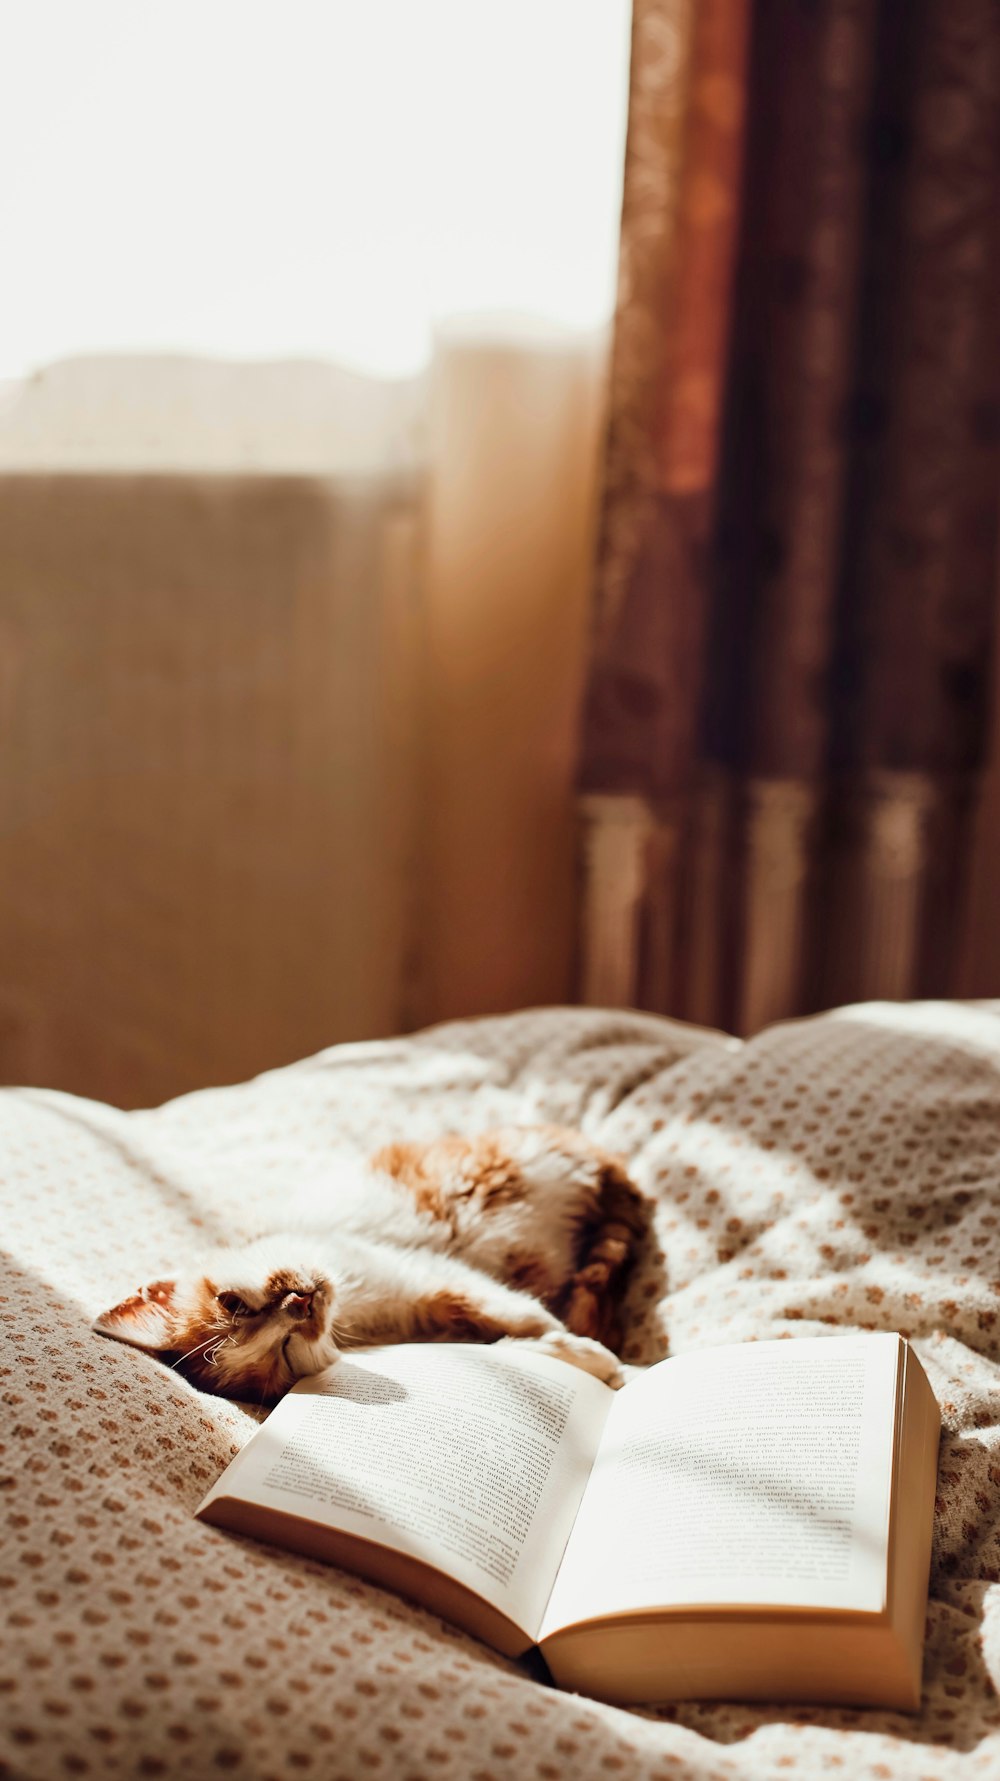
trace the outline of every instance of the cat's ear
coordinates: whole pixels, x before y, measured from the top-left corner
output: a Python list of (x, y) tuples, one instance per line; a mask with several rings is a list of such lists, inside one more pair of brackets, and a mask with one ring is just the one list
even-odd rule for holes
[(93, 1330), (150, 1350), (159, 1351), (171, 1349), (174, 1344), (178, 1326), (176, 1312), (177, 1290), (175, 1281), (157, 1281), (140, 1289), (134, 1294), (109, 1310), (101, 1313), (92, 1324)]

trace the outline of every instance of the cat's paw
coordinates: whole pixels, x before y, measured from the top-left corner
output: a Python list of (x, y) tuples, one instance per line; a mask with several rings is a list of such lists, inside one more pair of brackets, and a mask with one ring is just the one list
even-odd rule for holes
[(611, 1351), (595, 1340), (563, 1330), (552, 1330), (538, 1337), (529, 1339), (527, 1345), (540, 1352), (578, 1367), (616, 1391), (623, 1385), (625, 1376), (620, 1361)]

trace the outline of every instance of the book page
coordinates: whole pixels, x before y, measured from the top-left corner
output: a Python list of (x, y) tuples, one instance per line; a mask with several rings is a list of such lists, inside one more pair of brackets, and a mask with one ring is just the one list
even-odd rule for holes
[(612, 1407), (588, 1488), (545, 1619), (543, 1633), (603, 1615), (672, 1605), (777, 1605), (881, 1611), (885, 1598), (899, 1338), (891, 1334), (762, 1342), (693, 1353), (660, 1364), (620, 1393)]
[(405, 1345), (351, 1354), (323, 1373), (301, 1382), (284, 1398), (208, 1495), (198, 1512), (225, 1495), (367, 1538), (435, 1566), (501, 1610), (534, 1638), (593, 1463), (613, 1392), (581, 1370), (517, 1346)]

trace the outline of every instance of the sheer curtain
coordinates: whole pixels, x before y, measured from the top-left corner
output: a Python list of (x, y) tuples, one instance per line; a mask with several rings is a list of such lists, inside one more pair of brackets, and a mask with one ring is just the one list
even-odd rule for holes
[[(579, 694), (608, 324), (613, 307), (629, 50), (626, 0), (510, 0), (501, 8), (438, 0), (181, 0), (167, 9), (138, 0), (39, 1), (0, 23), (7, 82), (0, 122), (0, 201), (5, 221), (5, 286), (0, 341), (0, 625), (24, 669), (8, 709), (21, 805), (6, 809), (0, 937), (17, 964), (0, 986), (0, 1052), (7, 1034), (8, 1071), (134, 1099), (241, 1073), (322, 1043), (442, 1015), (567, 996), (571, 971), (573, 725)], [(107, 973), (109, 879), (118, 884), (149, 991), (138, 1006), (135, 972)], [(103, 1063), (59, 998), (69, 978), (109, 1039)], [(67, 816), (66, 778), (89, 785), (90, 826)], [(112, 765), (94, 712), (113, 709), (119, 754)], [(77, 671), (94, 692), (89, 717), (68, 698)], [(200, 1013), (184, 1025), (173, 1010), (189, 991)], [(134, 913), (157, 902), (160, 938)], [(165, 792), (165, 757), (188, 764)], [(337, 674), (316, 672), (320, 635)], [(63, 948), (39, 938), (40, 906)], [(337, 831), (320, 858), (316, 829)], [(59, 902), (75, 878), (72, 920)]]

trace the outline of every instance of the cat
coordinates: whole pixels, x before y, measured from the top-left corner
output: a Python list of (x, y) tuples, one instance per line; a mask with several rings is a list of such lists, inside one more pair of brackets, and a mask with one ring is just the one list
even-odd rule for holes
[(297, 1380), (332, 1365), (346, 1348), (412, 1341), (520, 1341), (576, 1365), (616, 1388), (623, 1380), (615, 1353), (617, 1308), (638, 1241), (646, 1228), (645, 1202), (620, 1163), (564, 1128), (507, 1126), (468, 1139), (450, 1135), (426, 1144), (390, 1143), (363, 1165), (338, 1170), (332, 1204), (241, 1246), (214, 1251), (191, 1273), (150, 1283), (95, 1319), (93, 1329), (159, 1354), (199, 1387), (224, 1395), (271, 1404)]

